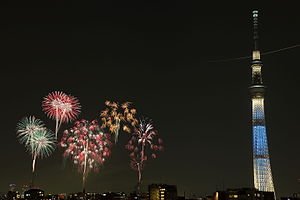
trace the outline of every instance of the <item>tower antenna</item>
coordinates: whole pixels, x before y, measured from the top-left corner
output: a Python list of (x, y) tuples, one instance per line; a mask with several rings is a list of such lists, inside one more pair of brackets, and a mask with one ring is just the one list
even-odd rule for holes
[(258, 10), (253, 10), (252, 14), (253, 18), (253, 32), (254, 46), (254, 50), (258, 50), (259, 46), (258, 45), (259, 34), (258, 36)]

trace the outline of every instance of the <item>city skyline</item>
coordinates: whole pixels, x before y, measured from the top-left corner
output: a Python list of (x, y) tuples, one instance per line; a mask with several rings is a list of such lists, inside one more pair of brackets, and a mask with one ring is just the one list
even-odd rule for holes
[[(251, 59), (246, 59), (223, 62), (218, 60), (252, 55), (252, 9), (260, 10), (260, 47), (261, 53), (299, 44), (299, 14), (292, 5), (274, 3), (270, 8), (266, 3), (256, 7), (252, 5), (238, 5), (240, 9), (234, 9), (230, 3), (219, 7), (192, 2), (107, 3), (71, 4), (46, 1), (38, 4), (6, 5), (7, 11), (3, 13), (7, 25), (2, 33), (2, 64), (5, 68), (1, 74), (1, 82), (3, 112), (1, 119), (3, 126), (1, 156), (5, 164), (2, 165), (0, 187), (5, 190), (11, 182), (20, 186), (29, 182), (31, 178), (31, 157), (19, 143), (16, 138), (16, 124), (23, 116), (34, 115), (42, 119), (48, 127), (54, 127), (54, 122), (46, 117), (41, 108), (42, 98), (50, 92), (57, 90), (74, 95), (79, 98), (82, 108), (81, 118), (93, 119), (99, 116), (106, 100), (133, 102), (139, 112), (151, 118), (165, 143), (165, 150), (158, 159), (149, 161), (145, 169), (143, 186), (152, 183), (176, 184), (180, 195), (184, 191), (191, 194), (210, 194), (218, 188), (243, 187), (251, 187), (253, 183), (251, 129), (251, 104), (248, 88), (251, 84)], [(268, 136), (274, 182), (277, 194), (284, 196), (299, 191), (300, 165), (298, 142), (300, 138), (298, 127), (300, 109), (298, 105), (300, 98), (298, 91), (299, 79), (299, 47), (290, 50), (262, 56), (264, 81), (267, 86), (266, 93), (266, 119), (268, 126)], [(119, 144), (113, 147), (112, 156), (105, 164), (98, 174), (90, 174), (87, 183), (87, 191), (132, 191), (136, 183), (136, 173), (129, 168), (129, 157), (125, 147), (127, 136), (124, 132), (119, 139)], [(63, 150), (58, 148), (51, 157), (37, 161), (36, 181), (46, 192), (81, 191), (81, 176), (70, 162), (64, 162), (62, 156)], [(70, 128), (73, 124), (64, 124), (60, 131)]]

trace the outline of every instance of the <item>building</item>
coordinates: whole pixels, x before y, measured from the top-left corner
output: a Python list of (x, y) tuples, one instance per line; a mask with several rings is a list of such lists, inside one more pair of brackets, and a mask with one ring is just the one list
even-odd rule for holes
[(99, 199), (102, 200), (123, 200), (127, 199), (127, 197), (125, 193), (123, 192), (105, 192), (107, 193), (102, 193)]
[(9, 200), (16, 200), (21, 198), (21, 196), (18, 191), (8, 191), (6, 195), (6, 199)]
[(64, 198), (70, 200), (97, 200), (102, 199), (102, 195), (99, 193), (90, 192), (82, 193), (84, 192), (79, 192), (77, 193), (73, 193), (66, 195), (64, 195)]
[(149, 199), (152, 200), (176, 200), (177, 198), (177, 188), (175, 185), (157, 184), (152, 184), (148, 186), (149, 195)]
[(300, 193), (295, 193), (291, 196), (287, 197), (281, 197), (281, 200), (300, 200)]
[(213, 200), (275, 200), (274, 192), (270, 192), (260, 191), (254, 188), (240, 188), (236, 189), (228, 189), (225, 191), (219, 191), (215, 192), (213, 196)]
[(14, 184), (9, 184), (9, 190), (6, 195), (6, 199), (9, 200), (16, 200), (21, 198), (21, 196), (17, 190), (16, 192), (16, 184), (12, 183)]
[(21, 191), (21, 198), (24, 199), (24, 194), (28, 189), (29, 191), (29, 185), (25, 184), (23, 186), (22, 184)]
[(138, 194), (135, 190), (135, 192), (130, 193), (127, 199), (130, 200), (149, 200), (149, 195), (148, 193), (144, 193), (138, 192)]
[(9, 191), (13, 191), (12, 192), (16, 191), (16, 184), (12, 183), (10, 184), (9, 185)]
[(44, 196), (44, 191), (39, 189), (30, 189), (24, 192), (24, 200), (40, 200), (44, 199), (45, 195)]
[(292, 196), (290, 197), (282, 197), (279, 199), (284, 200), (300, 200), (300, 197), (296, 197)]
[(252, 53), (252, 66), (251, 64), (252, 72), (252, 83), (250, 87), (250, 91), (252, 103), (252, 121), (253, 143), (253, 160), (254, 182), (254, 187), (260, 191), (275, 192), (274, 187), (271, 169), (270, 159), (269, 155), (267, 135), (265, 119), (264, 105), (265, 87), (262, 80), (262, 72), (261, 70), (263, 65), (261, 60), (260, 51), (258, 45), (258, 11), (253, 11), (254, 33), (254, 49)]
[(6, 194), (4, 194), (0, 193), (0, 200), (6, 200), (7, 199)]
[(49, 194), (45, 195), (45, 196), (44, 200), (63, 200), (67, 199), (67, 195), (65, 194)]
[(83, 200), (85, 197), (85, 193), (80, 192), (76, 193), (68, 194), (68, 195), (67, 199), (70, 200)]

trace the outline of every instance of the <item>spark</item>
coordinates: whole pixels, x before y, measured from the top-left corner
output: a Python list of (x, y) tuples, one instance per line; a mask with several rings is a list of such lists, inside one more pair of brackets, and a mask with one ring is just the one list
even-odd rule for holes
[(100, 117), (102, 122), (102, 127), (103, 129), (107, 129), (113, 134), (114, 134), (115, 143), (117, 143), (119, 135), (119, 132), (122, 127), (123, 132), (131, 133), (134, 126), (138, 125), (138, 121), (135, 117), (136, 113), (137, 113), (136, 109), (131, 107), (131, 102), (126, 102), (121, 104), (120, 106), (118, 102), (105, 101), (106, 108), (100, 113)]
[(25, 117), (18, 122), (17, 127), (17, 136), (20, 142), (20, 143), (24, 144), (26, 149), (29, 151), (32, 156), (32, 186), (34, 185), (33, 183), (35, 170), (36, 166), (36, 162), (37, 158), (44, 158), (48, 156), (54, 151), (55, 147), (55, 143), (54, 134), (44, 126), (44, 123), (40, 120), (34, 117), (35, 116), (31, 116), (29, 117)]
[(110, 134), (104, 133), (100, 126), (96, 120), (90, 122), (83, 119), (75, 122), (73, 127), (68, 130), (65, 130), (62, 138), (60, 144), (61, 147), (65, 148), (63, 156), (68, 157), (72, 160), (74, 164), (78, 166), (78, 169), (82, 174), (83, 191), (85, 191), (85, 185), (87, 176), (90, 171), (98, 172), (100, 168), (108, 157), (112, 154), (110, 148), (112, 144), (110, 140)]
[(55, 149), (55, 140), (54, 135), (50, 130), (46, 129), (40, 129), (42, 130), (37, 130), (33, 135), (31, 140), (31, 144), (29, 149), (33, 157), (32, 171), (34, 172), (35, 171), (35, 167), (36, 159), (39, 158), (44, 158), (49, 156)]
[(61, 125), (61, 123), (68, 122), (72, 121), (76, 119), (80, 112), (81, 107), (77, 98), (73, 96), (65, 94), (65, 93), (57, 91), (50, 93), (45, 97), (44, 98), (42, 105), (43, 110), (49, 118), (53, 119), (56, 121), (55, 132), (55, 137), (57, 138), (58, 131)]
[(35, 118), (35, 116), (28, 116), (30, 117), (25, 117), (19, 121), (19, 122), (17, 125), (17, 136), (21, 144), (23, 144), (26, 146), (31, 146), (31, 144), (32, 138), (35, 132), (45, 129), (43, 122), (39, 119)]
[(137, 171), (138, 175), (137, 191), (138, 190), (139, 192), (142, 180), (142, 172), (144, 168), (145, 164), (145, 163), (150, 157), (155, 159), (156, 157), (157, 159), (157, 151), (162, 151), (164, 147), (163, 148), (163, 143), (162, 139), (158, 137), (158, 133), (156, 129), (154, 127), (151, 120), (147, 119), (144, 119), (139, 121), (139, 125), (135, 129), (130, 139), (125, 147), (130, 153), (130, 165), (133, 170)]

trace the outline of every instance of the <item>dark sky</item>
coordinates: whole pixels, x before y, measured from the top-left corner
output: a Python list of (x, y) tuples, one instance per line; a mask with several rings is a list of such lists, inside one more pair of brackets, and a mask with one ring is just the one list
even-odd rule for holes
[[(251, 80), (250, 60), (212, 63), (208, 60), (223, 59), (250, 55), (253, 47), (251, 9), (258, 8), (260, 12), (260, 47), (263, 52), (299, 44), (300, 26), (300, 14), (297, 6), (290, 2), (276, 1), (259, 1), (259, 6), (255, 6), (255, 1), (248, 5), (243, 0), (238, 4), (228, 1), (222, 3), (212, 2), (208, 5), (199, 1), (87, 1), (41, 0), (37, 2), (9, 3), (1, 6), (1, 72), (0, 76), (1, 104), (1, 151), (0, 191), (7, 191), (9, 183), (15, 183), (19, 186), (28, 183), (31, 177), (31, 158), (16, 138), (15, 124), (24, 116), (33, 115), (45, 121), (49, 128), (54, 129), (54, 121), (48, 119), (41, 109), (41, 99), (51, 91), (60, 90), (78, 97), (82, 106), (80, 118), (93, 119), (97, 117), (106, 99), (118, 101), (131, 101), (135, 103), (139, 113), (152, 118), (161, 136), (165, 142), (165, 150), (158, 159), (149, 161), (144, 172), (144, 187), (150, 183), (177, 184), (180, 193), (204, 195), (211, 194), (217, 189), (233, 187), (252, 187), (252, 156), (251, 107), (248, 90)], [(263, 76), (267, 89), (265, 105), (271, 161), (276, 191), (278, 195), (289, 195), (300, 190), (300, 183), (296, 181), (300, 176), (299, 124), (300, 102), (299, 88), (300, 48), (263, 56)], [(118, 146), (113, 147), (113, 154), (99, 174), (90, 174), (87, 185), (88, 191), (132, 191), (136, 181), (136, 173), (129, 168), (129, 158), (124, 148), (127, 136), (122, 134)], [(63, 163), (62, 150), (58, 149), (50, 158), (37, 161), (37, 174), (36, 183), (47, 192), (72, 192), (81, 190), (81, 177), (70, 162)], [(62, 128), (67, 129), (72, 124), (65, 124)]]

